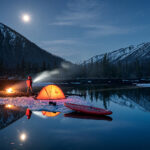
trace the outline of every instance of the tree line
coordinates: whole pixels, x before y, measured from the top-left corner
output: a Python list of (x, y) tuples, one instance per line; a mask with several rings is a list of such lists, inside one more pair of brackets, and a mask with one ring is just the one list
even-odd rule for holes
[(17, 64), (15, 68), (11, 69), (4, 65), (3, 61), (1, 59), (0, 62), (0, 76), (6, 75), (9, 76), (14, 75), (21, 76), (25, 76), (29, 74), (35, 74), (44, 71), (48, 70), (50, 71), (55, 69), (59, 69), (59, 73), (54, 77), (63, 79), (78, 78), (99, 78), (103, 79), (108, 78), (131, 79), (135, 78), (133, 79), (149, 78), (150, 76), (150, 61), (148, 62), (141, 62), (141, 61), (137, 59), (131, 62), (125, 61), (120, 61), (113, 63), (108, 58), (107, 54), (105, 54), (102, 60), (94, 62), (92, 58), (89, 63), (76, 64), (69, 64), (70, 68), (61, 68), (61, 63), (56, 61), (51, 62), (42, 62), (41, 64), (31, 63), (25, 62), (23, 58), (22, 62)]
[(46, 70), (53, 70), (53, 69), (58, 67), (60, 64), (58, 62), (48, 63), (44, 61), (41, 64), (37, 63), (33, 63), (25, 62), (24, 59), (19, 63), (18, 62), (16, 66), (11, 68), (10, 67), (6, 67), (8, 66), (2, 62), (4, 61), (0, 60), (0, 76), (9, 76), (13, 75), (24, 76), (31, 74), (35, 74)]
[(108, 57), (106, 53), (101, 61), (94, 62), (92, 58), (89, 64), (84, 62), (84, 63), (80, 65), (80, 70), (82, 70), (80, 75), (81, 77), (92, 78), (90, 77), (97, 78), (119, 78), (123, 79), (132, 78), (138, 78), (136, 79), (146, 78), (150, 77), (150, 61), (148, 62), (141, 62), (141, 61), (137, 59), (131, 62), (125, 61), (119, 61), (114, 63), (110, 62), (109, 58)]

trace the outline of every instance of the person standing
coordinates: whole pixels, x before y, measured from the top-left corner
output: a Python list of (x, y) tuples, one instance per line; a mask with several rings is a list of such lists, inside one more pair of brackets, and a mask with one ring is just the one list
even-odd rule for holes
[(32, 94), (32, 77), (30, 76), (28, 76), (28, 79), (26, 80), (27, 90), (28, 95), (30, 91)]

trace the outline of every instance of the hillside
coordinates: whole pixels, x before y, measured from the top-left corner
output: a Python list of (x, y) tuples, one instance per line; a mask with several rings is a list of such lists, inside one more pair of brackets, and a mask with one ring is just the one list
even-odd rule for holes
[(17, 70), (25, 68), (36, 69), (38, 70), (39, 68), (43, 67), (43, 69), (53, 69), (59, 66), (63, 62), (65, 62), (65, 60), (46, 51), (42, 49), (35, 44), (30, 41), (26, 38), (9, 27), (1, 23), (0, 24), (0, 66), (1, 70), (2, 68), (6, 70)]

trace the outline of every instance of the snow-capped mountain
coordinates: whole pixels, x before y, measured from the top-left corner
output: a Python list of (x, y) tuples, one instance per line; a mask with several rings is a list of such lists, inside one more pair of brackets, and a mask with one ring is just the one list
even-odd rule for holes
[(136, 60), (138, 60), (144, 62), (150, 61), (150, 42), (146, 42), (148, 43), (143, 43), (136, 46), (131, 45), (131, 46), (124, 48), (119, 49), (112, 52), (105, 53), (100, 55), (93, 56), (93, 57), (86, 61), (84, 61), (85, 65), (87, 63), (95, 62), (99, 62), (103, 59), (106, 54), (107, 54), (107, 59), (108, 57), (109, 62), (114, 63), (116, 63), (120, 61), (121, 62), (126, 62), (131, 63), (135, 61)]
[(5, 68), (14, 68), (18, 65), (19, 65), (23, 62), (27, 63), (28, 64), (35, 65), (39, 67), (44, 63), (45, 63), (51, 67), (52, 70), (54, 67), (55, 66), (59, 66), (62, 61), (63, 63), (64, 59), (61, 58), (51, 54), (42, 49), (35, 44), (33, 43), (23, 36), (7, 26), (1, 23), (0, 24), (0, 63), (2, 63), (3, 64)]
[(142, 96), (140, 95), (138, 98), (139, 98), (137, 102), (137, 97), (138, 96), (133, 95), (132, 91), (131, 90), (131, 94), (125, 95), (127, 94), (121, 95), (116, 95), (111, 98), (110, 98), (112, 102), (116, 103), (120, 105), (132, 108), (137, 108), (144, 111), (150, 111), (150, 101), (148, 100), (149, 96), (148, 95)]

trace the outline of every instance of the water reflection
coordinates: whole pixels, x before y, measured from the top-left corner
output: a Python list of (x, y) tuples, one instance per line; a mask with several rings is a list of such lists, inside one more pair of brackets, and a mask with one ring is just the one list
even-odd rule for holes
[(21, 133), (20, 136), (20, 141), (24, 142), (25, 140), (26, 142), (27, 137), (26, 133)]
[(100, 101), (104, 102), (103, 103), (104, 108), (107, 109), (110, 102), (111, 101), (120, 105), (123, 105), (132, 108), (137, 107), (135, 106), (142, 107), (144, 110), (149, 111), (150, 111), (150, 88), (144, 88), (146, 89), (141, 88), (133, 89), (125, 89), (107, 90), (103, 90), (102, 88), (95, 86), (91, 86), (93, 87), (76, 87), (70, 88), (66, 90), (68, 93), (72, 93), (82, 95), (84, 99), (90, 99), (91, 102), (96, 101), (94, 102)]
[(70, 113), (64, 114), (64, 117), (75, 118), (79, 119), (83, 119), (96, 120), (101, 120), (112, 121), (112, 118), (108, 116), (103, 116), (89, 115), (75, 112)]
[(6, 105), (0, 105), (0, 129), (2, 129), (6, 127), (12, 123), (19, 119), (25, 115), (25, 110), (27, 109), (20, 107), (15, 106), (8, 104)]
[[(52, 149), (70, 149), (74, 150), (79, 149), (84, 149), (88, 150), (95, 149), (103, 149), (108, 150), (113, 149), (118, 150), (122, 149), (125, 150), (129, 149), (144, 150), (148, 150), (150, 146), (149, 142), (150, 136), (150, 132), (149, 128), (150, 124), (150, 120), (149, 113), (141, 111), (141, 109), (128, 109), (129, 107), (133, 108), (136, 106), (140, 106), (146, 110), (150, 110), (150, 94), (149, 89), (120, 90), (112, 91), (102, 91), (98, 88), (89, 88), (85, 89), (80, 89), (70, 90), (70, 92), (80, 94), (84, 94), (84, 99), (92, 101), (95, 106), (100, 107), (103, 105), (113, 110), (113, 114), (111, 117), (107, 116), (99, 116), (101, 117), (85, 115), (77, 113), (69, 113), (62, 115), (60, 115), (56, 112), (49, 112), (48, 114), (55, 114), (55, 118), (49, 118), (42, 113), (47, 114), (47, 112), (37, 111), (32, 111), (31, 120), (29, 121), (25, 118), (19, 121), (11, 126), (5, 130), (1, 130), (0, 149), (41, 149), (45, 150)], [(0, 106), (0, 126), (3, 124), (4, 127), (6, 122), (7, 126), (9, 120), (16, 120), (25, 114), (26, 110), (22, 114), (22, 111), (14, 111), (13, 108), (7, 108), (3, 105), (4, 106)], [(42, 117), (47, 119), (42, 119), (34, 114), (37, 114)], [(52, 109), (52, 106), (48, 107)], [(2, 121), (2, 119), (6, 121)]]
[(45, 116), (50, 117), (54, 117), (59, 115), (61, 113), (59, 112), (52, 112), (46, 111), (42, 111), (42, 114)]
[(33, 115), (34, 114), (39, 117), (44, 118), (51, 117), (55, 117), (59, 115), (61, 113), (59, 112), (44, 111), (33, 111)]
[(26, 110), (26, 114), (28, 120), (29, 119), (31, 118), (32, 112), (28, 107)]
[(5, 107), (10, 109), (13, 108), (13, 105), (7, 104), (6, 103)]

